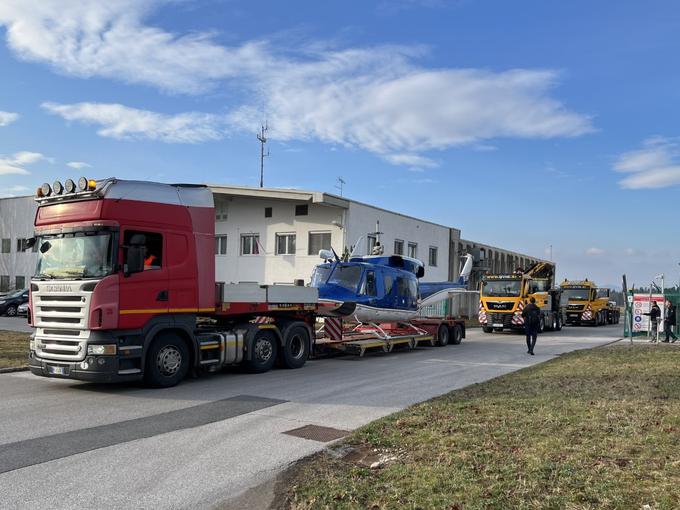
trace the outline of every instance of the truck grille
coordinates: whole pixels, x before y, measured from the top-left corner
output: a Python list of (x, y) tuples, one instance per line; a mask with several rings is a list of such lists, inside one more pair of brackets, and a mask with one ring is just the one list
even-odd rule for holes
[(62, 281), (58, 283), (38, 281), (33, 281), (32, 297), (33, 301), (33, 319), (36, 330), (35, 338), (36, 354), (41, 358), (65, 361), (79, 361), (85, 359), (87, 341), (90, 335), (88, 328), (88, 320), (92, 291), (81, 291), (83, 284), (92, 282), (73, 281)]
[(509, 327), (512, 325), (512, 321), (513, 313), (487, 313), (488, 321), (488, 326), (492, 326), (494, 324), (503, 324), (504, 327)]

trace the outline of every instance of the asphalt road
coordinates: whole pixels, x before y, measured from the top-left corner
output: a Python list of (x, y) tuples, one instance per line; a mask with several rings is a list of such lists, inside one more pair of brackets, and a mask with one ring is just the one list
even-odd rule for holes
[(142, 508), (155, 509), (244, 507), (242, 495), (256, 486), (264, 486), (292, 462), (324, 448), (328, 443), (284, 434), (307, 424), (350, 430), (414, 403), (549, 359), (564, 352), (606, 344), (621, 337), (621, 326), (595, 328), (565, 328), (562, 332), (540, 335), (535, 356), (527, 355), (523, 337), (515, 334), (486, 335), (475, 329), (462, 344), (356, 357), (351, 356), (311, 361), (300, 370), (275, 370), (265, 374), (253, 375), (229, 371), (188, 381), (173, 389), (153, 390), (134, 385), (111, 386), (38, 378), (26, 372), (0, 375), (0, 500), (2, 508)]
[(24, 316), (14, 317), (0, 316), (0, 330), (5, 330), (19, 332), (32, 332), (32, 328), (27, 324), (27, 318)]

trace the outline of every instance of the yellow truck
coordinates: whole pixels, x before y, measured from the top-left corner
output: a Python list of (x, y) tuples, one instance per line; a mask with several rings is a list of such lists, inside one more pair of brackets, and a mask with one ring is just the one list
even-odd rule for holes
[(555, 265), (547, 262), (539, 262), (525, 270), (519, 269), (510, 274), (497, 274), (485, 275), (482, 279), (480, 290), (479, 321), (484, 331), (489, 333), (506, 329), (524, 330), (522, 311), (532, 296), (536, 299), (536, 305), (542, 310), (539, 331), (548, 330), (560, 331), (564, 322), (560, 305), (560, 289), (554, 288)]
[(610, 299), (610, 288), (598, 288), (594, 282), (587, 279), (583, 280), (565, 280), (561, 283), (562, 297), (562, 307), (564, 311), (566, 324), (575, 325), (588, 325), (597, 326), (609, 324), (618, 324), (620, 317), (620, 308)]

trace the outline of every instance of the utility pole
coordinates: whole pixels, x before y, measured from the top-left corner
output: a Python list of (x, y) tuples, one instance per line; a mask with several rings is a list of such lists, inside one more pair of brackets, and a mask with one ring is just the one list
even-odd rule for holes
[(340, 190), (339, 191), (341, 198), (343, 195), (343, 185), (347, 183), (346, 182), (342, 177), (338, 177), (337, 179), (338, 185), (337, 183), (335, 187)]
[(266, 135), (268, 128), (266, 123), (261, 126), (261, 132), (257, 136), (261, 146), (260, 163), (260, 186), (262, 189), (263, 185), (264, 159), (266, 157), (270, 156), (269, 149), (265, 155), (265, 145), (268, 141)]

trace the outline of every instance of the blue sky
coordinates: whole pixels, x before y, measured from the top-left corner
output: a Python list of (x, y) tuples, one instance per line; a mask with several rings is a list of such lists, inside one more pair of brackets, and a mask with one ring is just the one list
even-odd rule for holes
[(604, 284), (618, 284), (624, 271), (634, 283), (645, 284), (662, 271), (672, 283), (680, 277), (680, 242), (675, 227), (680, 169), (680, 74), (676, 60), (680, 50), (680, 8), (675, 1), (559, 2), (546, 1), (344, 0), (252, 3), (233, 0), (43, 0), (39, 2), (4, 0), (0, 5), (0, 194), (26, 195), (43, 181), (85, 176), (258, 185), (259, 149), (255, 134), (263, 118), (269, 120), (271, 157), (266, 160), (265, 185), (334, 191), (338, 175), (346, 179), (345, 196), (462, 229), (464, 237), (547, 258), (551, 244), (560, 277), (590, 277)]

